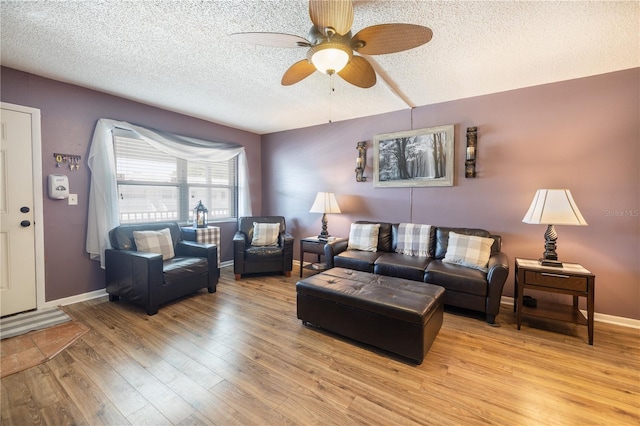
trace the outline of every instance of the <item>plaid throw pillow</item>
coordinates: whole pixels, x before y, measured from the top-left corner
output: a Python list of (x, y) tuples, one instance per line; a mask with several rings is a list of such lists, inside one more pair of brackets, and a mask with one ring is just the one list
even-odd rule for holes
[(254, 228), (252, 241), (251, 245), (256, 246), (278, 246), (278, 238), (280, 231), (280, 223), (262, 223), (254, 222), (253, 224)]
[(398, 229), (398, 239), (396, 248), (396, 252), (402, 254), (412, 256), (420, 256), (431, 257), (429, 251), (432, 241), (431, 225), (414, 224), (410, 223), (400, 223)]
[(138, 251), (152, 253), (161, 254), (164, 261), (175, 257), (174, 249), (169, 228), (156, 231), (134, 231), (133, 234), (136, 246)]
[(491, 249), (494, 239), (488, 238), (459, 234), (450, 231), (449, 235), (448, 246), (443, 262), (456, 264), (480, 270), (484, 272), (488, 272), (487, 265), (491, 253)]
[(351, 224), (348, 243), (348, 249), (375, 252), (377, 251), (378, 238), (380, 225), (378, 224)]

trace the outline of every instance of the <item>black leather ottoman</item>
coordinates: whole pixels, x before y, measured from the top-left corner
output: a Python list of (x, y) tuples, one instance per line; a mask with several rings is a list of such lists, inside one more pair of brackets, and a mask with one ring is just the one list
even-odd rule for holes
[(304, 324), (309, 323), (330, 331), (402, 356), (421, 364), (441, 328), (443, 317), (444, 287), (397, 278), (340, 268), (334, 268), (296, 283), (297, 300), (297, 316)]

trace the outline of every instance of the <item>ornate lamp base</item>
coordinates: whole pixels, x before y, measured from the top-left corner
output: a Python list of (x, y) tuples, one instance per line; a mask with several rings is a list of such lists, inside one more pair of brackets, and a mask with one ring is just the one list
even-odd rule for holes
[(318, 239), (321, 240), (327, 241), (330, 236), (327, 229), (327, 223), (326, 214), (323, 214), (322, 219), (322, 232), (318, 235)]
[(554, 225), (549, 225), (544, 235), (545, 237), (545, 250), (542, 257), (539, 261), (542, 266), (563, 267), (562, 262), (558, 261), (558, 257), (556, 251), (557, 232), (555, 230)]

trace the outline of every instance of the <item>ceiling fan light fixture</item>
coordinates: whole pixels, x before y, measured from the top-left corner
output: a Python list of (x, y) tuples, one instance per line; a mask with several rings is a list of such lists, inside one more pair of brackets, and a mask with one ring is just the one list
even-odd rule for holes
[(371, 55), (384, 55), (409, 50), (428, 43), (434, 35), (430, 28), (415, 24), (395, 23), (374, 25), (363, 28), (352, 36), (352, 27), (354, 19), (353, 0), (308, 0), (309, 8), (309, 16), (312, 24), (306, 39), (293, 34), (266, 32), (236, 33), (231, 35), (234, 39), (260, 45), (283, 47), (308, 47), (306, 58), (296, 62), (287, 69), (283, 75), (281, 82), (282, 86), (289, 86), (297, 83), (318, 71), (328, 75), (338, 74), (347, 83), (364, 89), (372, 87), (376, 84), (376, 73), (372, 65), (365, 57)]
[(351, 60), (353, 54), (351, 49), (340, 43), (325, 42), (312, 47), (308, 53), (308, 58), (318, 71), (329, 75), (340, 72)]

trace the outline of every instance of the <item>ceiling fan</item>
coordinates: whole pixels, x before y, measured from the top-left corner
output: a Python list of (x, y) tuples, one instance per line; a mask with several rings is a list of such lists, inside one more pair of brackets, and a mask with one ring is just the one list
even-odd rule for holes
[(354, 14), (352, 0), (309, 0), (309, 13), (312, 25), (307, 39), (295, 35), (283, 33), (251, 32), (235, 33), (230, 36), (236, 40), (260, 45), (280, 47), (297, 47), (308, 48), (307, 57), (291, 66), (282, 77), (281, 85), (288, 86), (299, 82), (317, 70), (329, 75), (337, 74), (349, 83), (362, 88), (372, 87), (376, 82), (376, 74), (371, 64), (364, 57), (354, 54), (373, 55), (394, 53), (414, 48), (425, 44), (431, 40), (433, 33), (431, 29), (420, 25), (396, 23), (376, 25), (364, 28), (352, 36), (351, 30)]

